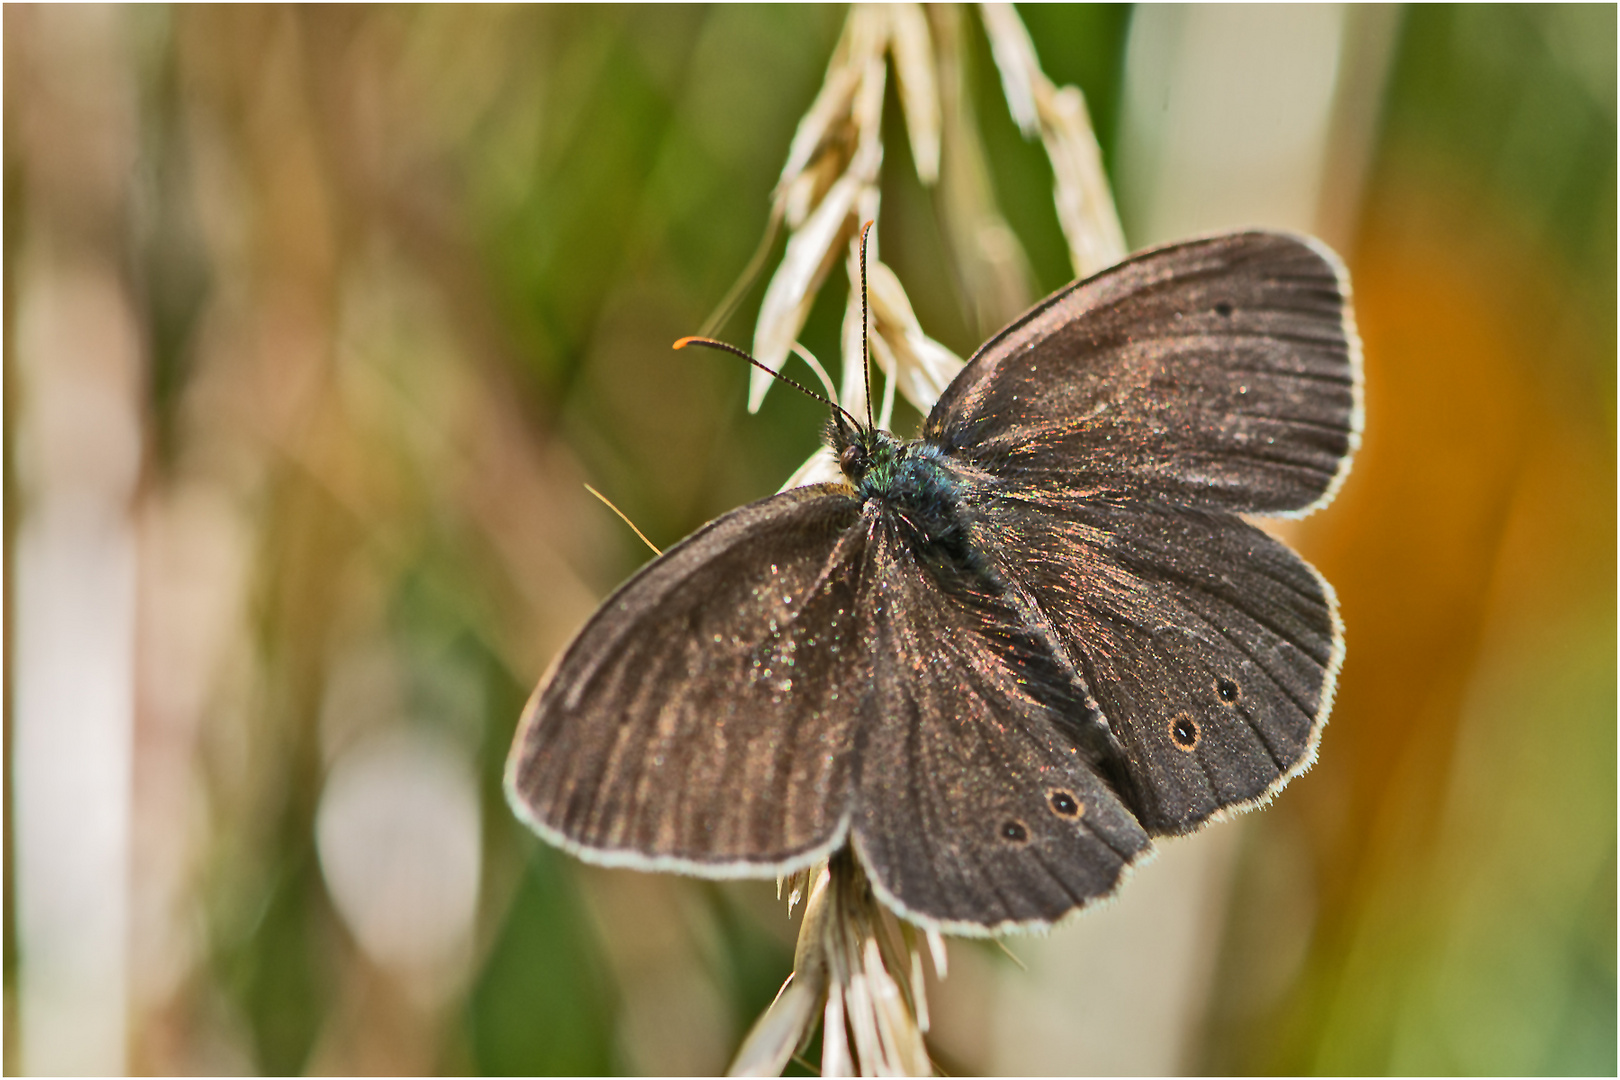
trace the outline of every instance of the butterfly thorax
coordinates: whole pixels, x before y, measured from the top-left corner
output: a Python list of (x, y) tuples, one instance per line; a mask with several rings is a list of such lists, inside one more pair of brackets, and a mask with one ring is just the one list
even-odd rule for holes
[(862, 502), (889, 513), (912, 534), (912, 539), (928, 546), (941, 545), (956, 549), (964, 540), (964, 531), (961, 516), (961, 481), (940, 449), (921, 440), (907, 441), (881, 430), (861, 429), (845, 432), (835, 429), (831, 438), (843, 472)]

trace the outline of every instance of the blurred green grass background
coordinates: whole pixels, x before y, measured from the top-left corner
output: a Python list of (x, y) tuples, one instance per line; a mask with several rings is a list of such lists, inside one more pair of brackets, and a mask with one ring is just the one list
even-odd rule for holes
[[(5, 8), (6, 521), (8, 552), (56, 479), (29, 442), (42, 377), (23, 328), (62, 267), (95, 267), (122, 301), (133, 362), (103, 377), (127, 382), (141, 428), (127, 508), (138, 552), (125, 1067), (136, 1072), (586, 1073), (718, 1069), (791, 967), (792, 931), (767, 885), (726, 887), (587, 870), (528, 835), (505, 808), (499, 777), (518, 712), (552, 655), (647, 551), (581, 487), (599, 487), (661, 547), (729, 508), (775, 490), (816, 444), (821, 408), (786, 392), (745, 414), (746, 370), (722, 357), (670, 353), (672, 339), (696, 331), (755, 249), (795, 124), (817, 89), (844, 12), (826, 7), (149, 7), (71, 11)], [(1351, 482), (1299, 542), (1341, 595), (1350, 652), (1320, 764), (1247, 828), (1187, 1069), (1200, 1072), (1612, 1073), (1616, 1070), (1615, 8), (1420, 6), (1399, 11), (1364, 184), (1344, 244), (1367, 352), (1368, 430)], [(364, 939), (316, 850), (323, 794), (348, 754), (400, 728), (474, 778), (477, 891), (459, 936), (431, 955)], [(970, 84), (999, 199), (1044, 293), (1070, 278), (1044, 157), (1009, 120), (982, 36), (971, 19)], [(884, 249), (930, 333), (965, 356), (986, 335), (946, 278), (933, 211), (895, 135), (884, 168)], [(1048, 75), (1085, 90), (1108, 164), (1114, 167), (1131, 9), (1070, 4), (1021, 9)], [(7, 648), (6, 1072), (27, 1068), (27, 940), (17, 921), (16, 649)], [(818, 356), (836, 354), (843, 295), (829, 288), (802, 337)], [(1269, 943), (1277, 925), (1303, 926), (1298, 953), (1279, 967)], [(941, 1055), (954, 1072), (995, 1068), (970, 1048)], [(745, 344), (761, 287), (722, 335)], [(8, 601), (22, 570), (7, 556)], [(885, 128), (900, 131), (892, 86)]]

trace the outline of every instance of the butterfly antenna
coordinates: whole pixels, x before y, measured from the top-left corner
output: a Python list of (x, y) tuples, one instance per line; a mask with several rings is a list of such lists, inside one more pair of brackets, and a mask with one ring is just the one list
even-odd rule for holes
[(745, 351), (737, 347), (715, 339), (698, 336), (688, 336), (677, 340), (672, 347), (677, 350), (682, 349), (689, 345), (698, 345), (730, 353), (740, 357), (779, 381), (824, 404), (841, 414), (858, 428), (859, 421), (837, 402), (770, 368)]
[(661, 555), (662, 551), (648, 539), (629, 517), (625, 514), (604, 495), (587, 482), (583, 487), (616, 514), (656, 555)]
[(868, 414), (868, 428), (874, 431), (876, 427), (872, 412), (872, 403), (868, 333), (867, 244), (869, 234), (876, 221), (868, 221), (863, 227), (861, 235), (860, 255), (862, 319), (862, 341), (863, 353), (862, 358), (866, 405)]

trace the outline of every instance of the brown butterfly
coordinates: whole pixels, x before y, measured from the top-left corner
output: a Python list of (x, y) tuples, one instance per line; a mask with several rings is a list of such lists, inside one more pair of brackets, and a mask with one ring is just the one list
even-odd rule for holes
[(563, 653), (531, 699), (510, 756), (506, 787), (516, 812), (544, 838), (593, 863), (719, 877), (782, 876), (852, 845), (882, 902), (917, 924), (969, 935), (1045, 925), (1112, 891), (1155, 836), (1189, 833), (1218, 813), (1260, 805), (1313, 762), (1344, 652), (1334, 591), (1311, 566), (1238, 515), (1301, 516), (1328, 503), (1345, 477), (1362, 428), (1359, 350), (1342, 263), (1318, 241), (1285, 234), (1243, 231), (1149, 250), (1045, 300), (982, 346), (937, 402), (916, 440), (904, 440), (836, 411), (827, 431), (844, 480), (782, 492), (719, 517), (654, 560), (611, 596)]

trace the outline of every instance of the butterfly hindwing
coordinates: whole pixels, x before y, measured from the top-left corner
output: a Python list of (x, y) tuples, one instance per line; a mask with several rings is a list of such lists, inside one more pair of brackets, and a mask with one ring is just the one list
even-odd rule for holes
[(857, 803), (852, 839), (868, 874), (889, 905), (910, 918), (963, 934), (1045, 924), (1115, 889), (1124, 869), (1149, 846), (1147, 836), (1097, 770), (1103, 732), (1071, 681), (1039, 640), (1022, 631), (1020, 617), (971, 570), (927, 565), (884, 516), (876, 515), (860, 592), (863, 633), (874, 663), (873, 680), (860, 704), (857, 732)]
[(1052, 296), (982, 347), (936, 404), (924, 428), (924, 438), (999, 480), (1043, 487), (1050, 497), (1150, 497), (1247, 513), (1299, 513), (1324, 502), (1343, 477), (1360, 428), (1359, 348), (1349, 314), (1347, 281), (1336, 258), (1314, 241), (1279, 233), (1246, 231), (1150, 250)]
[(1045, 627), (1107, 720), (1130, 807), (1152, 835), (1187, 832), (1220, 810), (1262, 800), (1311, 763), (1330, 703), (1343, 650), (1333, 592), (1308, 564), (1270, 536), (1232, 515), (1126, 503), (1080, 503), (1059, 507), (999, 497), (982, 503), (975, 539), (989, 554), (995, 569)]
[(604, 864), (680, 870), (712, 876), (761, 876), (806, 865), (841, 843), (851, 807), (850, 725), (855, 715), (839, 697), (868, 681), (870, 660), (855, 643), (855, 590), (864, 533), (855, 528), (861, 508), (843, 487), (799, 488), (738, 509), (709, 524), (652, 562), (610, 597), (564, 653), (527, 708), (508, 766), (508, 792), (514, 806), (542, 835), (584, 858)]

